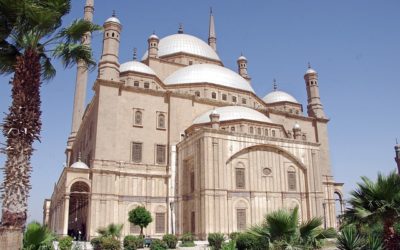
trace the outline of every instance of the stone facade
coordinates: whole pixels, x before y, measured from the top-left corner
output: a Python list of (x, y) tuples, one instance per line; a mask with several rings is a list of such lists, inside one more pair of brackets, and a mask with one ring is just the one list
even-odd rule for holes
[[(67, 235), (88, 239), (96, 236), (96, 230), (111, 223), (124, 223), (123, 235), (138, 234), (138, 228), (128, 223), (128, 212), (136, 206), (145, 206), (151, 213), (154, 221), (145, 230), (145, 234), (157, 237), (169, 232), (179, 234), (192, 231), (199, 239), (205, 239), (208, 233), (215, 232), (229, 233), (243, 230), (249, 225), (261, 222), (266, 213), (282, 208), (291, 209), (298, 205), (303, 221), (315, 216), (323, 216), (326, 226), (337, 227), (335, 193), (341, 195), (342, 184), (334, 182), (331, 171), (327, 125), (329, 120), (325, 116), (319, 96), (317, 72), (308, 70), (305, 75), (306, 87), (308, 95), (308, 115), (304, 115), (302, 105), (296, 101), (284, 99), (273, 103), (266, 102), (255, 94), (251, 87), (251, 79), (247, 71), (247, 59), (242, 56), (238, 59), (238, 73), (227, 72), (220, 60), (215, 58), (216, 38), (213, 18), (211, 14), (209, 45), (190, 37), (195, 42), (178, 47), (189, 36), (181, 32), (168, 38), (159, 39), (154, 33), (148, 40), (149, 49), (140, 62), (136, 60), (121, 65), (118, 60), (119, 44), (123, 39), (122, 25), (116, 17), (109, 18), (104, 25), (103, 55), (99, 65), (99, 75), (93, 86), (94, 96), (87, 107), (79, 123), (79, 128), (69, 139), (66, 152), (67, 164), (54, 188), (51, 199), (44, 202), (44, 222), (58, 235)], [(212, 75), (190, 76), (167, 83), (173, 73), (185, 68), (196, 70), (199, 63), (215, 71)], [(166, 53), (165, 44), (168, 39), (168, 48), (175, 46), (178, 50)], [(184, 49), (188, 47), (197, 47), (198, 51)], [(74, 113), (74, 128), (78, 125)], [(83, 98), (77, 93), (75, 98)]]

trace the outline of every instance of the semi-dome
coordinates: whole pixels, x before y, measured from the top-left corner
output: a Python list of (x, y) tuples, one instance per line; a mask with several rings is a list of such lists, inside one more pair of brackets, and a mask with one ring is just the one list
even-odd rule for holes
[[(220, 61), (220, 59), (216, 52), (206, 43), (200, 39), (191, 35), (185, 34), (174, 34), (160, 39), (158, 46), (158, 56), (160, 57), (177, 53), (182, 52), (211, 59), (215, 60)], [(148, 56), (148, 52), (147, 51), (142, 58), (142, 60), (146, 60)]]
[(117, 17), (113, 16), (109, 18), (104, 22), (106, 23), (110, 22), (114, 22), (120, 24), (122, 23), (120, 21)]
[(220, 66), (212, 64), (195, 64), (180, 69), (176, 71), (166, 78), (163, 82), (167, 85), (180, 84), (207, 83), (210, 83), (232, 88), (253, 92), (254, 94), (254, 91), (250, 84), (245, 79), (235, 72), (227, 68)]
[(264, 102), (268, 104), (280, 102), (287, 102), (298, 103), (298, 101), (291, 95), (285, 92), (281, 91), (273, 91), (265, 96), (263, 99)]
[(223, 121), (236, 120), (242, 119), (260, 122), (273, 123), (269, 117), (258, 111), (247, 107), (239, 106), (226, 106), (224, 107), (220, 107), (210, 110), (199, 116), (193, 121), (193, 124), (199, 124), (206, 123), (210, 122), (210, 117), (209, 117), (211, 113), (215, 114), (215, 113), (220, 115), (219, 121)]
[(121, 74), (123, 72), (131, 71), (148, 74), (151, 75), (156, 75), (156, 74), (150, 67), (143, 63), (136, 61), (130, 61), (120, 65), (120, 70)]
[(85, 163), (80, 161), (79, 159), (78, 161), (71, 165), (70, 167), (72, 168), (85, 169), (89, 169), (89, 168)]

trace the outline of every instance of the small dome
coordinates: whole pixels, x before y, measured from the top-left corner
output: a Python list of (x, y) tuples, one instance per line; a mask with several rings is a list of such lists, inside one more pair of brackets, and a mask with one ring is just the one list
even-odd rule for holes
[(305, 74), (308, 74), (317, 73), (314, 69), (310, 68), (308, 68)]
[(239, 61), (244, 60), (248, 61), (247, 60), (247, 58), (245, 56), (241, 55), (237, 60)]
[(241, 106), (226, 106), (210, 110), (199, 116), (193, 121), (193, 124), (199, 124), (206, 123), (210, 122), (210, 114), (215, 113), (220, 114), (220, 121), (238, 120), (241, 119), (269, 123), (273, 123), (269, 117), (258, 111), (253, 109)]
[(79, 159), (78, 161), (73, 164), (70, 166), (71, 168), (84, 169), (89, 169), (89, 168), (85, 163), (80, 161)]
[(294, 130), (300, 130), (301, 129), (300, 125), (296, 122), (293, 127)]
[(182, 84), (205, 83), (210, 83), (232, 88), (248, 91), (254, 93), (254, 91), (249, 83), (245, 79), (235, 72), (227, 68), (220, 66), (212, 64), (195, 64), (193, 65), (187, 66), (176, 71), (166, 78), (163, 82), (167, 85)]
[(150, 35), (148, 39), (158, 39), (159, 41), (159, 38), (156, 34), (152, 33), (154, 34)]
[(264, 102), (268, 104), (280, 102), (287, 102), (298, 103), (298, 101), (291, 95), (285, 92), (281, 91), (273, 91), (266, 95), (263, 99)]
[(109, 18), (105, 21), (105, 23), (112, 22), (116, 23), (121, 24), (120, 20), (114, 16), (113, 16)]
[[(220, 59), (216, 52), (206, 43), (202, 40), (194, 36), (186, 34), (174, 34), (160, 39), (158, 47), (158, 56), (161, 57), (181, 52), (203, 57), (215, 60), (220, 61)], [(148, 56), (148, 52), (147, 51), (142, 58), (142, 60), (146, 60)]]
[(136, 61), (130, 61), (120, 65), (120, 70), (121, 74), (123, 72), (131, 71), (148, 74), (151, 75), (156, 75), (156, 74), (150, 67), (143, 63)]

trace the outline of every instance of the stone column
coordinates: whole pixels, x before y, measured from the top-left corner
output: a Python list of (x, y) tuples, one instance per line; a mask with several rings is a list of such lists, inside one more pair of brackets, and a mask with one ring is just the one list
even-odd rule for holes
[(63, 219), (64, 217), (63, 226), (63, 231), (62, 233), (65, 237), (68, 233), (68, 228), (69, 212), (69, 205), (70, 197), (69, 195), (65, 195), (64, 204), (64, 214)]

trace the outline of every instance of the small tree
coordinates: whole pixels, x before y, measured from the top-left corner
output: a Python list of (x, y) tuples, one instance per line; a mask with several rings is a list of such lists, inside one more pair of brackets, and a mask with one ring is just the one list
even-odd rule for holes
[(131, 223), (140, 227), (140, 235), (143, 236), (143, 228), (145, 228), (152, 222), (152, 218), (150, 213), (145, 207), (141, 206), (139, 206), (129, 212), (129, 217), (128, 221)]

